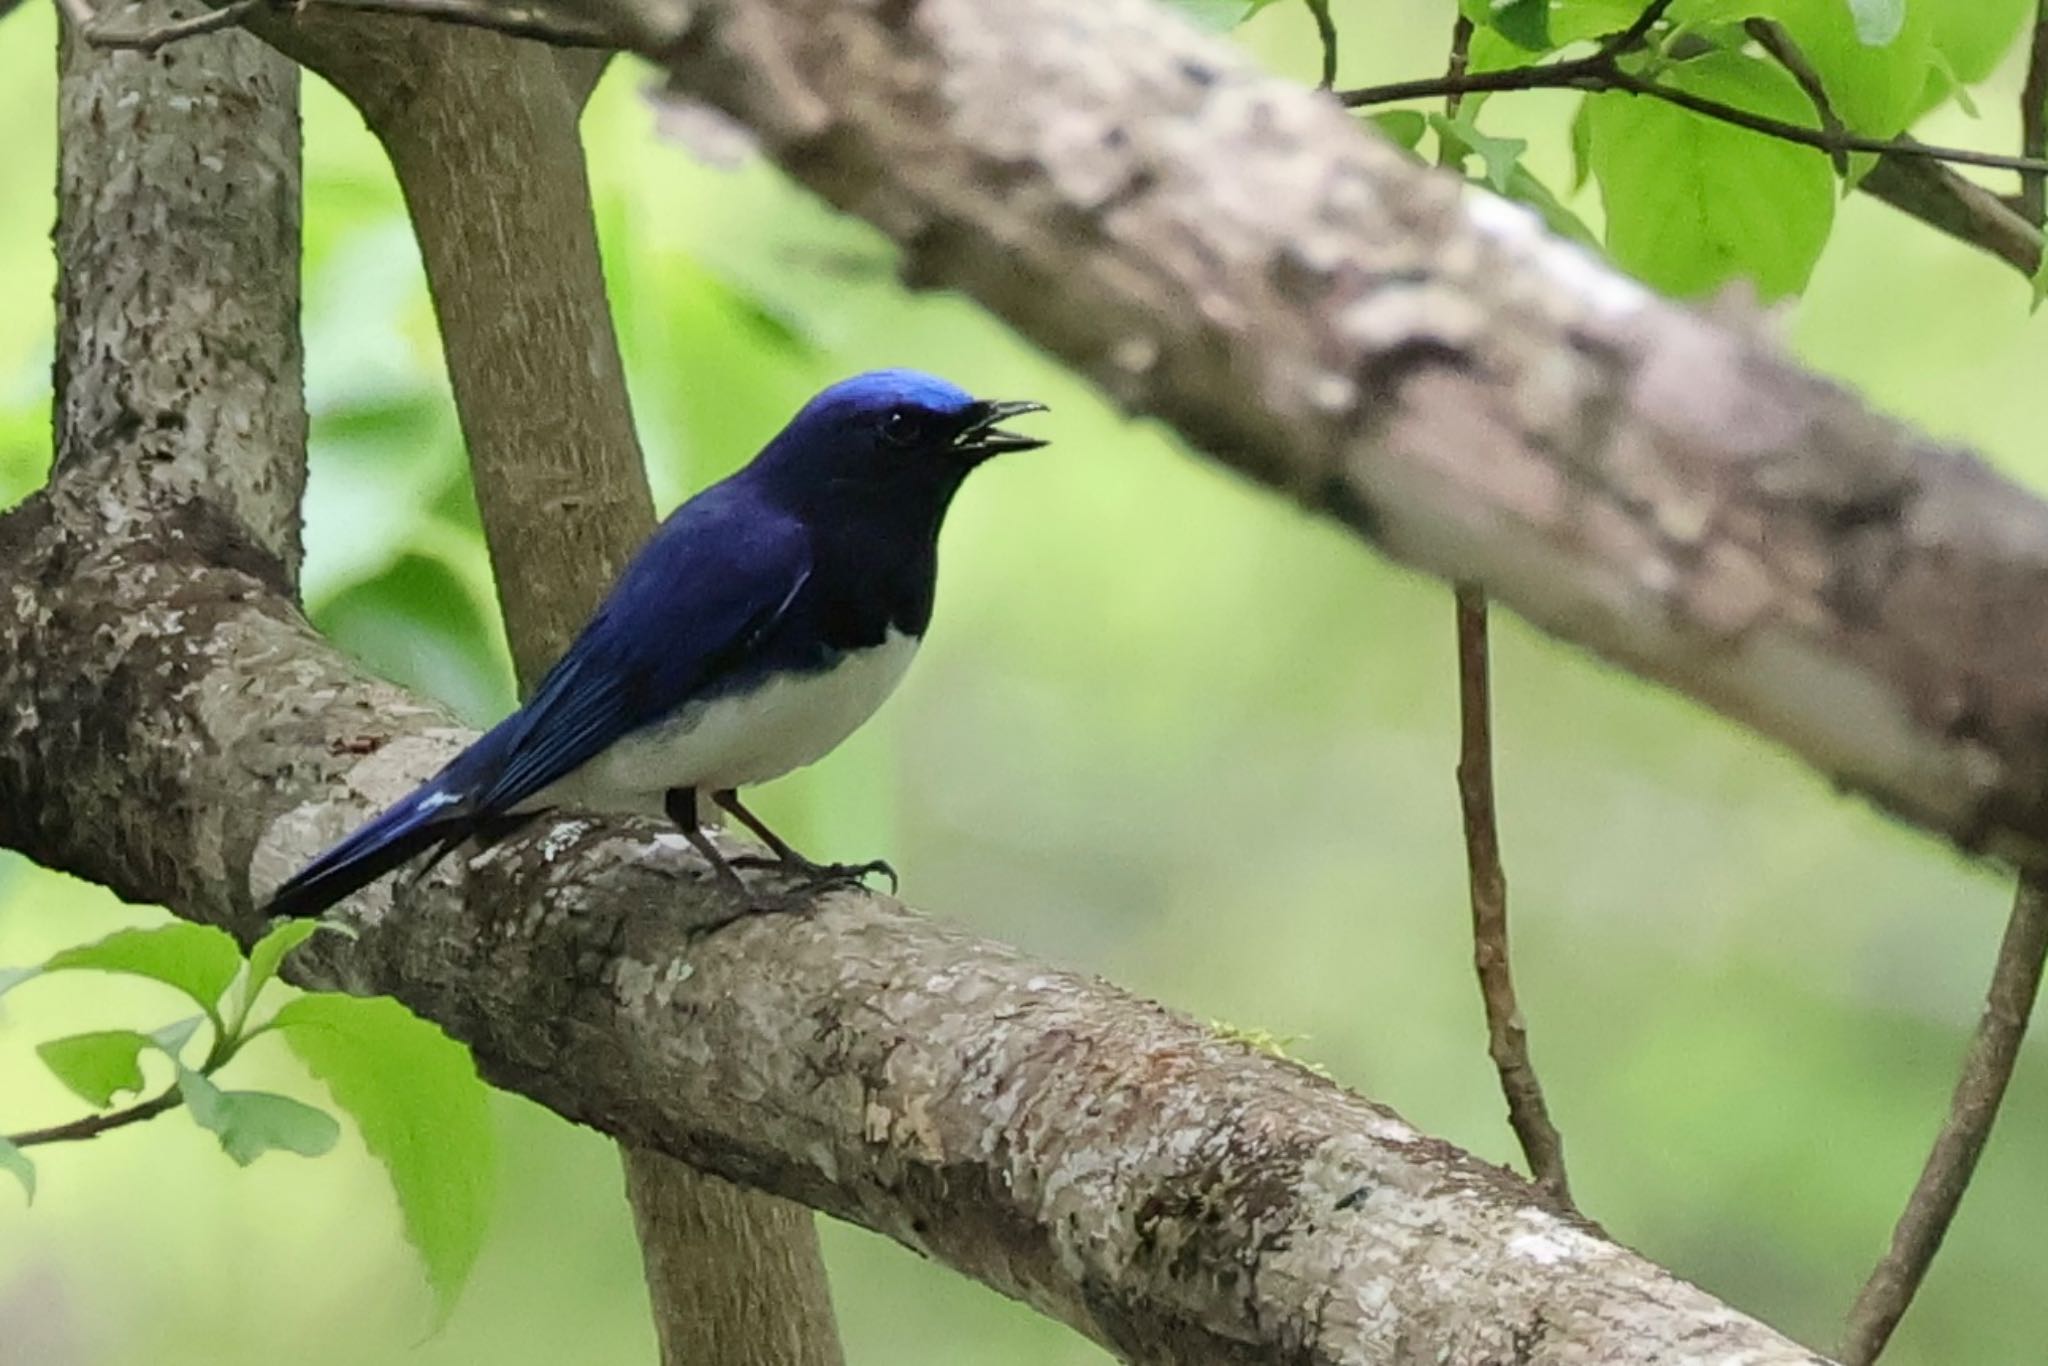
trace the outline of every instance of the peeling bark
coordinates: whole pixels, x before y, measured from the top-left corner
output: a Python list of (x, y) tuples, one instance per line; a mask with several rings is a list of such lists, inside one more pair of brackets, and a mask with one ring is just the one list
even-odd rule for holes
[[(837, 894), (811, 914), (729, 917), (706, 867), (662, 825), (565, 820), (398, 891), (382, 885), (355, 901), (356, 942), (318, 936), (289, 965), (299, 983), (394, 995), (471, 1046), (488, 1078), (620, 1139), (872, 1228), (1063, 1321), (1135, 1362), (1673, 1363), (1724, 1359), (1771, 1366), (1819, 1359), (1585, 1227), (1548, 1212), (1534, 1189), (1294, 1065), (1215, 1036), (1184, 1016), (925, 919), (880, 895)], [(470, 737), (439, 711), (356, 673), (299, 618), (234, 525), (196, 505), (160, 502), (118, 537), (60, 486), (0, 520), (0, 560), (27, 571), (0, 620), (0, 841), (46, 863), (253, 938), (255, 899), (319, 846), (425, 775)]]

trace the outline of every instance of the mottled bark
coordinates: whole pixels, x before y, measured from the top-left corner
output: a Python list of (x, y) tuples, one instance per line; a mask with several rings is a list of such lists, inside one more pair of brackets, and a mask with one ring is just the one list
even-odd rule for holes
[[(577, 121), (607, 54), (557, 51), (528, 40), (407, 19), (310, 11), (261, 19), (257, 31), (331, 81), (357, 106), (390, 155), (422, 251), (518, 678), (526, 692), (568, 644), (655, 521), (605, 291)], [(835, 1366), (842, 1359), (812, 1217), (805, 1209), (705, 1176), (663, 1154), (622, 1150), (663, 1362), (673, 1366), (719, 1361), (762, 1366)]]
[[(392, 994), (472, 1046), (487, 1077), (604, 1132), (877, 1230), (1062, 1320), (1136, 1362), (1672, 1363), (1740, 1358), (1752, 1366), (1814, 1362), (1812, 1355), (1622, 1248), (1546, 1211), (1534, 1189), (1294, 1065), (1221, 1038), (1181, 1015), (922, 918), (884, 896), (838, 894), (808, 915), (755, 915), (706, 933), (729, 914), (706, 867), (661, 825), (567, 820), (443, 868), (409, 891), (377, 888), (356, 901), (357, 941), (322, 935), (292, 961), (299, 982)], [(351, 670), (264, 580), (264, 560), (202, 505), (164, 504), (117, 537), (70, 501), (41, 496), (0, 522), (0, 557), (38, 586), (0, 611), (0, 841), (44, 862), (251, 937), (255, 899), (318, 846), (431, 770), (469, 737), (443, 715)]]
[[(66, 24), (60, 38), (57, 258), (56, 457), (59, 469), (119, 451), (115, 476), (122, 488), (157, 482), (189, 493), (203, 488), (295, 575), (300, 556), (299, 519), (306, 431), (299, 324), (300, 211), (298, 69), (248, 35), (232, 32), (193, 39), (171, 51), (149, 55), (92, 49)], [(153, 1), (119, 7), (117, 17), (138, 26), (167, 20), (175, 5)]]

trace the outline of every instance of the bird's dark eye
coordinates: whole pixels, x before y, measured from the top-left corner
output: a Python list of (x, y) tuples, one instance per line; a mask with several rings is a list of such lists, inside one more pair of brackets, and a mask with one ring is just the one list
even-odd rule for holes
[(890, 411), (882, 420), (881, 433), (885, 441), (893, 445), (906, 447), (914, 444), (924, 435), (925, 425), (923, 415), (910, 408), (898, 408)]

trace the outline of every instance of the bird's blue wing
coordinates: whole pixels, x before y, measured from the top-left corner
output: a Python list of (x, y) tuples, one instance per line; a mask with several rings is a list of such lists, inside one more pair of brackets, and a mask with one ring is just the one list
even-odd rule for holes
[(700, 692), (745, 669), (762, 637), (787, 615), (811, 575), (810, 541), (800, 526), (755, 503), (728, 481), (683, 505), (636, 556), (589, 625), (542, 682), (531, 701), (452, 760), (442, 771), (299, 870), (272, 894), (267, 915), (312, 916), (421, 852), (465, 838), (592, 759), (617, 739), (675, 710)]
[(530, 701), (462, 758), (472, 760), (463, 807), (473, 813), (506, 812), (597, 756), (618, 739), (669, 714), (745, 661), (751, 648), (783, 617), (811, 575), (810, 543), (800, 527), (778, 519), (736, 516), (720, 499), (706, 495), (683, 507), (635, 559), (584, 632), (544, 678)]

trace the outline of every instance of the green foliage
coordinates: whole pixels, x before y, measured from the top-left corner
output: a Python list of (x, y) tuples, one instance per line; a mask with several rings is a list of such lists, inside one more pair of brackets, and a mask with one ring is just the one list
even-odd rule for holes
[[(480, 1249), (494, 1188), (495, 1151), (484, 1091), (466, 1051), (391, 1001), (315, 995), (292, 999), (261, 1027), (248, 1027), (254, 1008), (292, 950), (329, 925), (303, 919), (276, 926), (252, 948), (245, 970), (230, 938), (214, 930), (181, 922), (117, 932), (91, 944), (62, 950), (36, 968), (0, 970), (0, 989), (42, 973), (89, 969), (137, 975), (171, 985), (191, 997), (205, 1012), (151, 1031), (109, 1028), (43, 1042), (36, 1051), (54, 1077), (93, 1108), (106, 1110), (120, 1093), (140, 1093), (145, 1083), (141, 1054), (154, 1049), (169, 1058), (175, 1071), (174, 1092), (195, 1122), (215, 1135), (222, 1150), (240, 1166), (278, 1149), (314, 1158), (332, 1150), (340, 1127), (328, 1113), (286, 1096), (263, 1091), (222, 1089), (213, 1079), (251, 1039), (275, 1029), (356, 1120), (367, 1146), (389, 1171), (409, 1237), (419, 1252), (443, 1315), (452, 1307)], [(18, 1147), (0, 1138), (0, 1161), (33, 1193), (34, 1168)], [(206, 1022), (214, 1029), (207, 1056), (194, 1066), (182, 1054)]]
[(82, 1100), (97, 1109), (107, 1108), (119, 1092), (139, 1093), (144, 1083), (139, 1054), (156, 1044), (151, 1037), (136, 1031), (123, 1029), (80, 1033), (39, 1044), (36, 1052), (51, 1072)]
[(1491, 29), (1527, 52), (1538, 53), (1549, 51), (1554, 45), (1551, 30), (1551, 0), (1460, 0), (1460, 11), (1476, 25)]
[(387, 998), (359, 999), (336, 995), (305, 995), (286, 1004), (273, 1020), (291, 1047), (356, 1122), (367, 1148), (387, 1167), (409, 1238), (419, 1254), (444, 1316), (452, 1308), (479, 1253), (495, 1190), (495, 1143), (483, 1088), (467, 1050)]
[(314, 1158), (331, 1150), (339, 1137), (339, 1124), (326, 1113), (285, 1096), (265, 1092), (220, 1090), (205, 1074), (180, 1064), (177, 1070), (177, 1087), (195, 1122), (216, 1135), (223, 1150), (238, 1164), (246, 1166), (267, 1151), (283, 1150)]
[[(1917, 112), (1933, 66), (1933, 8), (1925, 4), (1908, 5), (1902, 10), (1901, 23), (1881, 45), (1865, 41), (1857, 18), (1841, 0), (1771, 0), (1755, 7), (1781, 23), (1820, 78), (1836, 113), (1851, 130), (1871, 137), (1890, 137), (1899, 133)], [(1799, 91), (1799, 108), (1810, 115), (1810, 101)]]
[[(1824, 154), (1699, 116), (1667, 104), (1619, 93), (1590, 96), (1586, 157), (1607, 209), (1607, 248), (1619, 264), (1663, 291), (1682, 296), (1700, 295), (1735, 277), (1751, 279), (1766, 299), (1802, 289), (1832, 229), (1835, 200), (1833, 174)], [(1676, 67), (1659, 78), (1674, 87), (1789, 121), (1811, 123), (1812, 109), (1794, 80), (1773, 64), (1723, 51)]]
[(4, 1136), (0, 1136), (0, 1169), (9, 1172), (21, 1183), (29, 1202), (33, 1203), (36, 1185), (34, 1164), (22, 1150)]
[(1417, 147), (1429, 126), (1423, 114), (1412, 110), (1390, 110), (1371, 115), (1371, 120), (1388, 139), (1411, 151)]
[(1524, 139), (1491, 137), (1476, 129), (1472, 107), (1466, 106), (1455, 120), (1437, 112), (1427, 116), (1427, 126), (1436, 132), (1443, 146), (1460, 162), (1475, 154), (1483, 164), (1482, 182), (1495, 192), (1533, 208), (1552, 231), (1590, 246), (1599, 245), (1594, 233), (1540, 180), (1526, 168), (1521, 159), (1528, 145)]
[(237, 1026), (246, 1021), (257, 997), (265, 986), (275, 977), (286, 955), (322, 928), (333, 928), (316, 919), (285, 920), (270, 930), (250, 951), (236, 1013)]
[(1975, 84), (1990, 76), (2035, 9), (2034, 0), (1952, 0), (1930, 5), (1917, 2), (1907, 5), (1909, 11), (1926, 10), (1932, 47), (1944, 59), (1948, 75), (1959, 84)]
[(39, 968), (42, 973), (76, 970), (95, 970), (127, 974), (156, 980), (187, 994), (213, 1017), (217, 1003), (237, 975), (242, 960), (232, 938), (216, 928), (175, 921), (155, 928), (122, 930), (93, 943), (59, 951)]

